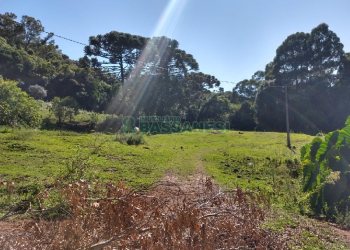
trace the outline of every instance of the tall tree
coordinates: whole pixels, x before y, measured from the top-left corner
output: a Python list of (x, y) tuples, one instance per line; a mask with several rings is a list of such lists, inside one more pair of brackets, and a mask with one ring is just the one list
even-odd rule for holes
[(85, 51), (86, 55), (90, 56), (101, 57), (109, 60), (103, 62), (104, 65), (117, 73), (121, 81), (124, 82), (128, 75), (136, 64), (136, 62), (140, 55), (143, 47), (145, 46), (146, 40), (144, 37), (133, 35), (127, 33), (123, 33), (115, 31), (113, 31), (103, 35), (99, 35), (90, 37), (89, 42), (89, 46), (85, 46)]
[[(276, 85), (288, 87), (288, 99), (290, 110), (290, 124), (292, 130), (297, 131), (311, 133), (316, 133), (319, 131), (328, 131), (336, 129), (343, 123), (345, 118), (349, 113), (348, 108), (344, 108), (349, 105), (344, 98), (338, 98), (349, 92), (348, 88), (337, 85), (346, 85), (346, 60), (342, 45), (337, 35), (325, 24), (321, 24), (308, 33), (296, 33), (288, 37), (277, 50), (276, 55), (272, 63), (266, 65), (265, 77), (267, 80), (264, 86)], [(256, 103), (256, 109), (259, 128), (269, 130), (274, 130), (285, 131), (285, 126), (284, 118), (285, 112), (283, 109), (285, 102), (283, 91), (281, 88), (262, 88), (258, 96)]]
[(0, 14), (0, 37), (4, 37), (10, 45), (20, 45), (22, 42), (21, 35), (23, 35), (24, 29), (23, 25), (19, 23), (16, 21), (17, 17), (14, 13), (10, 13), (6, 12), (5, 14)]
[(21, 23), (23, 27), (24, 31), (24, 36), (23, 41), (24, 39), (24, 45), (26, 49), (28, 48), (30, 44), (38, 44), (41, 42), (41, 38), (40, 36), (43, 31), (44, 31), (44, 27), (42, 25), (40, 21), (32, 17), (26, 15), (22, 17)]
[(302, 83), (308, 80), (309, 62), (309, 56), (308, 41), (310, 34), (298, 32), (288, 37), (277, 50), (272, 66), (272, 72), (277, 84), (280, 85), (297, 85)]
[(336, 83), (339, 79), (339, 70), (341, 69), (344, 55), (343, 46), (338, 37), (333, 31), (329, 30), (328, 24), (321, 24), (308, 33), (296, 33), (288, 37), (277, 50), (273, 63), (273, 74), (277, 85), (298, 85), (312, 82), (316, 82), (321, 79), (330, 86)]
[(343, 45), (340, 41), (339, 37), (335, 33), (329, 29), (328, 25), (323, 23), (318, 26), (312, 30), (309, 40), (310, 56), (310, 79), (314, 81), (322, 80), (326, 80), (330, 86), (334, 84), (338, 81), (340, 76), (339, 73), (343, 66), (343, 60), (344, 56)]
[(237, 93), (238, 95), (242, 100), (243, 101), (247, 100), (251, 101), (255, 99), (258, 90), (260, 86), (262, 86), (265, 80), (265, 73), (262, 71), (258, 71), (248, 80), (246, 79), (237, 83), (233, 90), (233, 92)]
[(197, 62), (192, 55), (187, 53), (183, 50), (179, 49), (179, 45), (178, 41), (163, 36), (161, 37), (154, 37), (148, 40), (147, 45), (144, 50), (145, 55), (143, 63), (143, 70), (145, 74), (162, 75), (164, 76), (182, 78), (187, 76), (190, 71), (197, 71), (199, 67)]

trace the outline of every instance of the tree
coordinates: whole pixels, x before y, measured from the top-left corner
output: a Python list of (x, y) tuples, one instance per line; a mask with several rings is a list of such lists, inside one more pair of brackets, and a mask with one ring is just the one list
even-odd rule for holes
[(189, 72), (193, 71), (197, 71), (199, 67), (197, 62), (192, 55), (187, 53), (183, 50), (179, 49), (179, 45), (178, 41), (169, 38), (164, 36), (159, 37), (154, 37), (148, 40), (147, 45), (144, 50), (144, 53), (147, 55), (142, 63), (141, 67), (142, 69), (140, 73), (155, 75), (161, 75), (167, 77), (175, 77), (181, 79), (187, 76)]
[[(21, 23), (23, 27), (24, 31), (23, 38), (25, 49), (28, 49), (29, 45), (34, 44), (39, 44), (41, 43), (41, 39), (40, 35), (45, 30), (40, 21), (32, 17), (26, 15), (22, 17)], [(51, 37), (47, 37), (46, 40), (47, 40)]]
[[(285, 123), (285, 113), (284, 104), (285, 106), (283, 90), (280, 88), (261, 88), (259, 92), (255, 103), (256, 117), (258, 125), (258, 130), (281, 131), (285, 131), (286, 128)], [(293, 125), (290, 127), (294, 129)]]
[(246, 102), (243, 102), (239, 110), (238, 110), (231, 116), (230, 121), (230, 127), (237, 130), (241, 130), (250, 131), (255, 129), (256, 127), (255, 117), (255, 113), (253, 108), (249, 102), (245, 101)]
[(3, 80), (0, 76), (0, 125), (19, 126), (38, 127), (41, 122), (40, 108), (37, 102), (31, 97), (26, 93), (16, 86), (16, 82), (9, 81)]
[(263, 71), (258, 71), (252, 76), (253, 77), (249, 80), (246, 79), (237, 83), (232, 92), (236, 92), (243, 100), (248, 100), (253, 101), (255, 98), (258, 90), (260, 86), (262, 86), (265, 80), (265, 75)]
[(39, 85), (48, 90), (48, 95), (47, 99), (50, 100), (56, 96), (64, 98), (70, 96), (77, 100), (81, 108), (98, 111), (102, 110), (107, 106), (109, 101), (119, 89), (119, 82), (115, 76), (107, 73), (95, 58), (90, 59), (87, 57), (79, 61), (72, 60), (67, 56), (62, 53), (52, 39), (53, 34), (51, 33), (46, 36), (42, 35), (44, 28), (39, 20), (28, 16), (22, 16), (20, 22), (16, 21), (17, 17), (11, 13), (0, 14), (0, 74), (6, 78), (15, 80), (19, 82), (22, 89), (42, 99), (45, 95), (43, 91), (39, 91)]
[(62, 99), (55, 97), (52, 101), (52, 111), (55, 116), (56, 116), (58, 124), (62, 124), (68, 117), (71, 122), (73, 118), (73, 117), (78, 114), (78, 105), (76, 101), (76, 100), (71, 97), (66, 97)]
[(309, 42), (309, 49), (311, 50), (310, 57), (310, 65), (309, 74), (310, 80), (315, 81), (325, 80), (329, 84), (326, 86), (331, 86), (335, 84), (339, 81), (340, 77), (340, 72), (343, 67), (343, 60), (344, 56), (343, 45), (340, 41), (339, 37), (335, 33), (329, 29), (328, 25), (323, 23), (318, 26), (311, 31)]
[(273, 74), (277, 85), (298, 85), (312, 82), (316, 82), (321, 79), (325, 79), (328, 86), (335, 84), (338, 79), (339, 81), (339, 72), (342, 67), (343, 58), (344, 56), (343, 45), (340, 41), (339, 37), (325, 24), (321, 24), (308, 33), (299, 32), (289, 36), (276, 51), (276, 55), (273, 62)]
[(321, 24), (308, 33), (296, 33), (288, 37), (277, 50), (273, 62), (266, 65), (265, 74), (265, 82), (262, 84), (256, 100), (256, 110), (258, 125), (259, 129), (270, 130), (285, 131), (285, 126), (284, 117), (285, 113), (284, 109), (285, 101), (281, 88), (269, 88), (279, 86), (288, 86), (288, 101), (290, 109), (290, 125), (292, 130), (300, 132), (311, 133), (316, 133), (320, 131), (330, 131), (339, 128), (349, 114), (348, 107), (349, 103), (346, 96), (350, 93), (347, 78), (347, 60), (343, 50), (343, 46), (335, 33), (330, 30), (326, 24)]
[(310, 49), (308, 46), (308, 41), (311, 34), (300, 32), (298, 32), (287, 37), (287, 38), (277, 50), (276, 55), (273, 61), (272, 67), (273, 76), (276, 81), (277, 85), (296, 85), (307, 81), (310, 61), (309, 62), (310, 54), (309, 56)]
[(133, 35), (127, 33), (123, 33), (115, 31), (112, 31), (104, 35), (91, 36), (89, 39), (89, 46), (85, 46), (85, 51), (86, 55), (91, 56), (100, 57), (108, 59), (108, 62), (102, 63), (113, 70), (118, 73), (121, 82), (124, 82), (129, 72), (130, 73), (141, 53), (142, 48), (145, 46), (146, 40), (144, 37)]
[(343, 69), (342, 67), (340, 74), (341, 72), (341, 80), (340, 84), (343, 85), (350, 85), (350, 53), (346, 53), (343, 59)]
[(212, 95), (203, 105), (200, 110), (198, 119), (202, 121), (227, 121), (227, 119), (231, 110), (230, 107), (230, 103), (229, 101), (224, 95), (220, 94), (212, 94)]
[(14, 13), (10, 13), (6, 12), (5, 14), (0, 14), (0, 37), (1, 37), (5, 38), (8, 43), (12, 45), (20, 45), (22, 42), (21, 36), (23, 35), (24, 29), (23, 25), (21, 24), (16, 21), (17, 17)]
[(201, 108), (211, 94), (210, 90), (221, 85), (220, 81), (214, 76), (200, 72), (192, 72), (187, 74), (185, 78), (180, 82), (182, 92), (181, 98), (177, 97), (180, 104), (180, 108), (185, 115), (186, 119), (191, 122), (197, 121), (199, 117), (200, 111)]

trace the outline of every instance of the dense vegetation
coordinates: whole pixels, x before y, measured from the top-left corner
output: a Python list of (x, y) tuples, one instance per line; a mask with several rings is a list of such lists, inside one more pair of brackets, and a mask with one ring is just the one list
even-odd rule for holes
[(103, 110), (111, 97), (119, 87), (117, 79), (113, 76), (105, 74), (101, 68), (95, 68), (87, 64), (83, 60), (77, 61), (72, 61), (59, 50), (52, 39), (53, 33), (46, 34), (40, 21), (28, 16), (23, 16), (20, 22), (16, 22), (16, 16), (11, 13), (6, 13), (0, 16), (0, 73), (4, 78), (11, 79), (18, 81), (21, 88), (33, 94), (38, 92), (33, 90), (33, 86), (41, 86), (47, 93), (47, 97), (41, 95), (40, 97), (50, 101), (54, 97), (62, 97), (71, 96), (78, 102), (81, 108), (91, 110)]
[(317, 215), (324, 215), (330, 219), (336, 220), (348, 227), (350, 226), (349, 219), (349, 199), (350, 193), (349, 186), (350, 138), (350, 119), (348, 119), (346, 125), (343, 129), (332, 132), (326, 135), (325, 138), (316, 137), (311, 143), (303, 147), (302, 152), (302, 159), (304, 167), (303, 188), (308, 195), (312, 211)]
[(291, 130), (316, 134), (320, 131), (331, 131), (341, 127), (349, 113), (348, 109), (350, 88), (350, 56), (343, 51), (343, 46), (335, 33), (325, 24), (321, 24), (308, 33), (296, 33), (288, 37), (277, 50), (275, 58), (266, 67), (265, 71), (258, 71), (249, 79), (237, 83), (233, 90), (224, 92), (218, 79), (199, 71), (199, 64), (192, 55), (181, 49), (177, 41), (166, 37), (155, 37), (151, 38), (114, 31), (90, 37), (88, 45), (84, 48), (85, 56), (76, 61), (70, 59), (60, 51), (54, 40), (54, 34), (46, 32), (40, 21), (25, 15), (20, 21), (13, 13), (0, 14), (0, 74), (5, 78), (18, 81), (20, 87), (35, 98), (50, 101), (55, 97), (63, 98), (68, 97), (73, 98), (81, 109), (137, 117), (141, 115), (176, 115), (187, 121), (230, 121), (232, 129), (281, 131), (285, 130), (284, 109), (284, 88), (288, 86)]
[(39, 110), (39, 106), (37, 102), (33, 98), (29, 96), (19, 88), (17, 87), (15, 82), (9, 81), (5, 81), (0, 76), (0, 124), (5, 124), (13, 126), (38, 127), (41, 122), (41, 118)]

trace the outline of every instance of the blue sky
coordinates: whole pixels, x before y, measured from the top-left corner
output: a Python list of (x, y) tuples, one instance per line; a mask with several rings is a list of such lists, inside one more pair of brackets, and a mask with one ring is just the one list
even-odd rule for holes
[[(181, 48), (194, 55), (200, 66), (200, 70), (206, 73), (215, 75), (219, 80), (237, 82), (251, 76), (255, 71), (264, 69), (265, 65), (273, 59), (276, 49), (288, 35), (300, 31), (308, 32), (314, 27), (323, 22), (327, 23), (333, 31), (337, 33), (345, 47), (346, 52), (350, 52), (350, 0), (344, 0), (215, 0), (86, 0), (82, 1), (74, 0), (0, 0), (0, 12), (14, 12), (18, 16), (29, 15), (41, 20), (46, 30), (86, 43), (91, 35), (103, 34), (113, 30), (146, 36), (159, 35), (166, 35), (179, 41)], [(83, 56), (83, 47), (57, 38), (56, 42), (64, 53), (75, 59)], [(168, 18), (161, 18), (171, 2), (173, 7), (168, 12)], [(226, 90), (232, 89), (233, 83), (222, 83)]]

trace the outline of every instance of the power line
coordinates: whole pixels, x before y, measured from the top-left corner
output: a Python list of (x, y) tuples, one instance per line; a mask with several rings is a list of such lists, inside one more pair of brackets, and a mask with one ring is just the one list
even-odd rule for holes
[(56, 37), (72, 42), (83, 46), (85, 47), (86, 46), (90, 46), (86, 44), (72, 39), (59, 35), (56, 34), (52, 32), (43, 31), (43, 32)]
[[(59, 35), (53, 32), (44, 31), (44, 29), (42, 32), (52, 36), (55, 37), (71, 42), (85, 47), (86, 46), (90, 46), (90, 45), (73, 39), (65, 36)], [(145, 65), (147, 64), (146, 62), (138, 61), (138, 63), (139, 63), (150, 68), (157, 69), (166, 70), (168, 69), (163, 67), (152, 65)], [(236, 84), (236, 82), (225, 80), (219, 80), (219, 82), (223, 83)], [(102, 55), (98, 56), (104, 58), (109, 59), (110, 54), (106, 53), (106, 55)], [(20, 22), (16, 21), (11, 19), (12, 22), (22, 25)], [(108, 68), (108, 67), (109, 66), (105, 67)], [(101, 66), (104, 67), (106, 66)]]
[(224, 80), (220, 81), (222, 80), (218, 80), (223, 83), (227, 83), (236, 84), (236, 82)]

